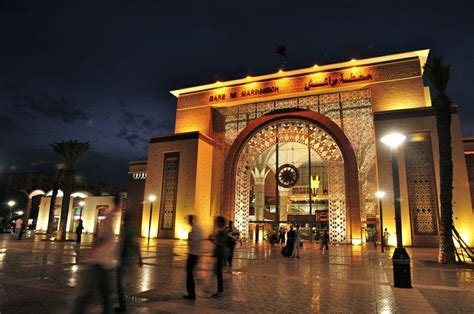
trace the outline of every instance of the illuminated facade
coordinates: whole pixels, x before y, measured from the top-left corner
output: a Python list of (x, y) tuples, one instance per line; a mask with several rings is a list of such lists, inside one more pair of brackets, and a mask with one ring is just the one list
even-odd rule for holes
[[(222, 215), (234, 221), (244, 237), (255, 238), (260, 234), (257, 230), (267, 230), (280, 224), (295, 222), (305, 225), (309, 234), (328, 227), (332, 243), (360, 243), (371, 237), (371, 230), (377, 229), (380, 236), (380, 208), (374, 194), (379, 189), (387, 192), (383, 201), (383, 226), (393, 235), (389, 242), (394, 245), (395, 231), (391, 170), (389, 149), (380, 143), (380, 137), (392, 131), (401, 131), (408, 139), (399, 150), (403, 236), (404, 245), (435, 246), (439, 232), (438, 150), (436, 125), (428, 88), (423, 85), (423, 69), (429, 50), (418, 51), (296, 70), (211, 84), (171, 91), (177, 98), (175, 135), (149, 139), (148, 161), (130, 163), (129, 180), (142, 188), (128, 195), (142, 201), (142, 236), (166, 238), (185, 238), (188, 231), (184, 216), (196, 214), (207, 232), (211, 232), (212, 216)], [(453, 107), (454, 211), (456, 227), (467, 242), (473, 244), (472, 224), (473, 215), (458, 115)], [(154, 194), (157, 198), (152, 204), (147, 198)]]
[[(114, 206), (114, 196), (108, 195), (98, 196), (94, 196), (87, 192), (74, 192), (71, 195), (66, 228), (66, 232), (74, 232), (80, 220), (83, 220), (84, 233), (89, 234), (96, 234), (100, 229), (107, 214)], [(36, 227), (36, 231), (42, 232), (46, 232), (48, 227), (50, 203), (52, 191), (50, 191), (41, 199)], [(54, 209), (54, 217), (53, 221), (56, 231), (59, 227), (63, 192), (59, 190)], [(113, 227), (115, 234), (119, 234), (120, 230), (122, 211), (114, 217)], [(125, 206), (126, 195), (122, 192), (122, 205)]]

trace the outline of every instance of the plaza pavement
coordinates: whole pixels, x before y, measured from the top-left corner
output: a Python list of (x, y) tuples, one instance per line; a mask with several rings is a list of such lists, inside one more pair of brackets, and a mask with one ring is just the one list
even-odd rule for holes
[[(206, 241), (204, 254), (198, 266), (197, 277), (197, 300), (193, 302), (181, 299), (185, 289), (186, 241), (160, 240), (151, 242), (150, 251), (146, 247), (146, 241), (142, 239), (141, 246), (145, 264), (142, 269), (135, 265), (129, 273), (130, 313), (239, 313), (315, 313), (319, 312), (342, 313), (474, 313), (474, 271), (471, 267), (440, 266), (435, 263), (437, 250), (433, 249), (408, 249), (412, 260), (412, 275), (413, 289), (394, 289), (390, 253), (381, 254), (370, 245), (356, 246), (331, 246), (330, 251), (323, 253), (317, 244), (306, 243), (299, 259), (285, 259), (279, 253), (279, 248), (263, 244), (244, 243), (236, 248), (234, 267), (225, 271), (224, 278), (225, 291), (223, 298), (213, 299), (209, 296), (216, 291), (216, 283), (212, 273), (211, 244)], [(0, 313), (69, 313), (82, 285), (85, 265), (75, 263), (77, 256), (84, 255), (91, 246), (91, 237), (86, 235), (79, 249), (74, 242), (45, 242), (42, 236), (16, 241), (6, 234), (0, 236)], [(97, 304), (90, 309), (92, 313), (101, 313), (101, 306)]]

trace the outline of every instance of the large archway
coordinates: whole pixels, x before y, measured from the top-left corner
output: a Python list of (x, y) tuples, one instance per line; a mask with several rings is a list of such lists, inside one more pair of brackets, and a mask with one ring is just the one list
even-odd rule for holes
[[(262, 138), (262, 134), (280, 130), (288, 133), (282, 139), (295, 142), (299, 142), (307, 145), (325, 157), (332, 167), (339, 168), (342, 173), (343, 182), (339, 182), (344, 189), (340, 194), (343, 199), (334, 199), (334, 203), (343, 203), (338, 207), (345, 208), (339, 212), (333, 211), (333, 216), (338, 215), (338, 221), (333, 219), (332, 230), (332, 242), (360, 242), (361, 236), (360, 201), (357, 160), (351, 144), (343, 132), (335, 123), (325, 116), (313, 111), (305, 110), (290, 111), (285, 110), (270, 113), (252, 121), (241, 131), (230, 148), (226, 161), (224, 185), (224, 199), (227, 216), (237, 220), (237, 225), (245, 223), (245, 217), (241, 216), (242, 207), (247, 206), (245, 196), (247, 192), (245, 183), (251, 170), (242, 160), (250, 161), (259, 149), (264, 150), (273, 144), (270, 137)], [(246, 148), (250, 142), (254, 143), (251, 149)], [(343, 231), (335, 232), (336, 226)]]

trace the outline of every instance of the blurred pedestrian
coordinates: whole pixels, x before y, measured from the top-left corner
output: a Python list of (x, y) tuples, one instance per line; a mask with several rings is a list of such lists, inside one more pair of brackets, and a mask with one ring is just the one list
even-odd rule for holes
[(113, 230), (113, 221), (120, 208), (120, 198), (116, 196), (114, 207), (107, 214), (97, 236), (97, 240), (88, 255), (85, 256), (81, 262), (88, 264), (88, 269), (85, 275), (85, 284), (82, 292), (75, 302), (74, 306), (73, 313), (85, 313), (89, 305), (94, 301), (94, 297), (98, 294), (102, 296), (103, 313), (112, 313), (112, 308), (110, 300), (111, 288), (111, 278), (113, 269), (117, 266), (117, 246)]
[(20, 216), (19, 218), (16, 219), (15, 224), (15, 230), (16, 238), (19, 240), (21, 240), (23, 231), (23, 221)]
[(290, 225), (290, 230), (288, 231), (286, 236), (287, 240), (286, 239), (286, 244), (282, 250), (281, 254), (285, 257), (291, 257), (293, 253), (296, 236), (296, 233), (294, 229), (293, 225)]
[(293, 252), (292, 257), (300, 258), (299, 254), (301, 242), (301, 240), (300, 225), (298, 224), (297, 223), (295, 233), (294, 248)]
[(83, 228), (83, 223), (82, 219), (79, 219), (79, 221), (75, 231), (76, 235), (76, 243), (81, 243), (81, 238), (84, 227)]
[(224, 230), (227, 234), (228, 238), (228, 246), (229, 250), (228, 253), (228, 257), (225, 261), (225, 264), (230, 265), (228, 266), (232, 267), (233, 257), (235, 248), (237, 241), (239, 241), (240, 237), (240, 233), (237, 228), (234, 227), (233, 222), (234, 221), (228, 221), (228, 227)]
[(388, 247), (389, 246), (388, 243), (390, 235), (390, 234), (387, 229), (386, 227), (384, 230), (383, 236), (384, 246), (384, 247)]
[(373, 238), (373, 242), (375, 250), (377, 247), (377, 232), (375, 227), (371, 230), (373, 230), (372, 234)]
[(280, 245), (284, 245), (285, 241), (285, 231), (283, 227), (280, 227), (279, 232), (279, 238), (278, 243), (279, 241)]
[(228, 236), (224, 230), (225, 224), (225, 218), (221, 216), (217, 216), (214, 220), (214, 232), (211, 237), (211, 241), (215, 244), (213, 255), (215, 258), (215, 262), (214, 269), (217, 279), (217, 283), (218, 291), (211, 296), (214, 298), (219, 298), (224, 291), (223, 280), (223, 267), (225, 259), (228, 258)]
[(329, 250), (329, 245), (328, 247), (329, 239), (329, 234), (327, 229), (324, 229), (323, 235), (322, 238), (322, 245), (320, 249), (322, 250), (327, 249), (325, 250)]
[(143, 263), (139, 245), (137, 242), (138, 235), (136, 234), (135, 229), (132, 225), (131, 213), (127, 210), (124, 214), (122, 228), (119, 239), (119, 247), (118, 266), (116, 270), (117, 292), (118, 295), (119, 307), (114, 308), (116, 312), (126, 312), (127, 305), (125, 289), (126, 285), (127, 274), (130, 274), (130, 267), (132, 263), (133, 256), (137, 257), (138, 265), (143, 268)]
[(183, 296), (184, 299), (194, 300), (196, 297), (195, 289), (194, 270), (195, 267), (198, 262), (201, 251), (203, 236), (201, 228), (197, 225), (196, 220), (196, 216), (192, 215), (188, 215), (188, 222), (191, 227), (188, 237), (188, 249), (187, 270), (186, 285), (187, 295)]

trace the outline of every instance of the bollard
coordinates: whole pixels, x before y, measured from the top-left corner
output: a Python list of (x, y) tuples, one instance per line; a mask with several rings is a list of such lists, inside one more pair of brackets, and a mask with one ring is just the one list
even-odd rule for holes
[(400, 247), (395, 249), (392, 259), (393, 264), (394, 286), (398, 288), (412, 288), (411, 283), (411, 279), (410, 260), (409, 256), (407, 252), (404, 247)]

